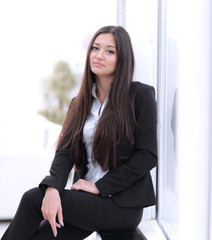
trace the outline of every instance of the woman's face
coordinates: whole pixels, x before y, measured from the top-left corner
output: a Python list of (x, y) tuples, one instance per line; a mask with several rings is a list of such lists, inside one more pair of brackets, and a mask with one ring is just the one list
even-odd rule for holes
[(90, 53), (90, 63), (91, 71), (98, 77), (110, 77), (114, 76), (117, 60), (117, 52), (115, 39), (113, 34), (109, 33), (103, 33), (99, 35), (98, 35), (94, 41), (91, 52)]

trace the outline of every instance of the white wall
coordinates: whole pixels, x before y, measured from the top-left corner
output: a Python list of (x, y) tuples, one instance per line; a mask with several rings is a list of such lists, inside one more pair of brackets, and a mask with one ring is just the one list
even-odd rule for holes
[[(132, 43), (135, 56), (135, 67), (134, 80), (154, 86), (157, 92), (157, 0), (134, 0), (130, 1), (126, 0), (126, 13), (125, 26), (131, 38)], [(155, 205), (154, 207), (144, 209), (143, 219), (148, 220), (156, 217)], [(151, 172), (153, 181), (155, 188), (156, 193), (156, 167)]]
[(130, 1), (126, 1), (126, 29), (129, 33), (131, 38), (134, 50), (135, 58), (136, 62), (135, 65), (135, 69), (134, 80), (143, 82), (156, 87), (157, 71), (157, 0), (132, 0)]

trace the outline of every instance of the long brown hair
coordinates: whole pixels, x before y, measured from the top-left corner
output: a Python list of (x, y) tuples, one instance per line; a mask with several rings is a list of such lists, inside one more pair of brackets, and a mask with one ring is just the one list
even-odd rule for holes
[(108, 103), (104, 110), (96, 128), (93, 140), (93, 154), (94, 162), (99, 164), (103, 170), (107, 169), (112, 156), (114, 167), (115, 165), (116, 146), (121, 143), (127, 140), (133, 144), (132, 122), (131, 124), (129, 111), (134, 112), (133, 102), (130, 97), (130, 88), (132, 81), (134, 70), (134, 56), (130, 38), (125, 29), (119, 26), (107, 26), (98, 30), (91, 40), (88, 49), (84, 73), (80, 89), (77, 95), (72, 102), (66, 116), (58, 142), (57, 149), (62, 148), (71, 148), (72, 155), (73, 155), (76, 168), (80, 170), (81, 160), (81, 154), (82, 132), (85, 121), (91, 109), (93, 99), (92, 96), (92, 87), (95, 80), (95, 74), (91, 71), (89, 58), (93, 43), (98, 35), (105, 33), (112, 33), (115, 37), (117, 52), (117, 63), (113, 82), (111, 86)]

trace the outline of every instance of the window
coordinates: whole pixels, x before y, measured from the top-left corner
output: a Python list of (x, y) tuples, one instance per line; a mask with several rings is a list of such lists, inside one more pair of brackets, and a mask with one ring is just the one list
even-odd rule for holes
[(159, 32), (158, 63), (158, 87), (159, 121), (159, 157), (158, 180), (158, 214), (157, 218), (160, 225), (168, 239), (211, 239), (211, 221), (211, 184), (211, 139), (210, 135), (211, 123), (211, 53), (208, 49), (211, 49), (211, 9), (208, 1), (198, 1), (190, 3), (184, 1), (162, 0), (159, 3), (158, 34)]
[(159, 8), (159, 20), (158, 24), (159, 28), (158, 31), (159, 37), (158, 60), (158, 119), (159, 123), (158, 125), (159, 149), (158, 194), (158, 213), (160, 222), (166, 229), (169, 236), (173, 236), (176, 234), (177, 214), (177, 168), (176, 147), (177, 107), (177, 71), (178, 73), (177, 64), (178, 59), (177, 52), (177, 48), (174, 33), (172, 30), (174, 28), (172, 19), (173, 13), (168, 4), (164, 1), (160, 1)]

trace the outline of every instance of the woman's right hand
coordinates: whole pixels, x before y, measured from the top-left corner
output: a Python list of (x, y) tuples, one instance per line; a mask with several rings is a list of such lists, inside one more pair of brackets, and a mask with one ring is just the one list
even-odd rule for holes
[[(48, 220), (51, 226), (54, 235), (56, 238), (57, 232), (57, 227), (65, 226), (64, 225), (63, 221), (62, 208), (61, 201), (59, 193), (57, 189), (50, 187), (49, 186), (46, 190), (45, 196), (44, 196), (41, 209), (44, 219)], [(56, 222), (56, 215), (58, 218), (59, 223)]]

